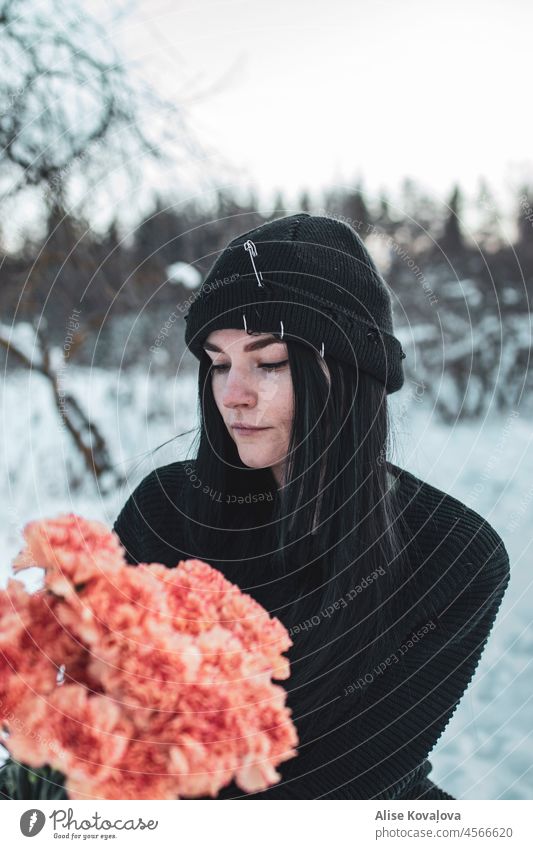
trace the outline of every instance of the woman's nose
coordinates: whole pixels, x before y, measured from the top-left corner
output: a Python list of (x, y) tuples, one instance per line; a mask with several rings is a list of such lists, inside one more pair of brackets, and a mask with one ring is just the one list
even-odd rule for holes
[(226, 407), (232, 407), (241, 404), (245, 404), (252, 405), (256, 403), (257, 397), (256, 391), (250, 379), (245, 377), (243, 373), (239, 372), (235, 369), (230, 369), (227, 376), (222, 396), (222, 401)]

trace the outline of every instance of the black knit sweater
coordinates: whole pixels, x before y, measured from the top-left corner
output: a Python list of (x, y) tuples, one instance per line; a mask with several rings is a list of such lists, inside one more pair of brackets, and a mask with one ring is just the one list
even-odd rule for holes
[[(364, 688), (365, 700), (357, 702), (350, 695), (349, 685), (339, 704), (332, 723), (325, 718), (311, 741), (298, 748), (298, 756), (280, 765), (281, 782), (261, 793), (246, 794), (233, 782), (221, 791), (218, 798), (285, 799), (454, 799), (427, 778), (432, 766), (426, 758), (442, 734), (472, 678), (488, 638), (510, 577), (509, 557), (501, 538), (486, 520), (458, 500), (393, 464), (388, 465), (397, 479), (403, 514), (416, 542), (417, 562), (413, 562), (413, 588), (402, 595), (400, 605), (414, 608), (420, 627), (417, 631), (409, 630), (398, 652), (388, 655)], [(138, 485), (120, 512), (113, 528), (126, 548), (128, 563), (157, 562), (171, 567), (195, 554), (181, 551), (180, 521), (184, 522), (185, 462), (177, 462), (155, 469)], [(272, 611), (279, 606), (279, 599), (272, 597)], [(263, 596), (259, 601), (269, 609)]]

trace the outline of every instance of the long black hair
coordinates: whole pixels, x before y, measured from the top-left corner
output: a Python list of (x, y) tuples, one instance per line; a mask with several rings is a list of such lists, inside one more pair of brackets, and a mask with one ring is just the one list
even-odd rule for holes
[[(301, 742), (314, 730), (319, 713), (341, 703), (348, 683), (371, 672), (406, 635), (401, 622), (390, 612), (396, 607), (397, 593), (408, 577), (406, 546), (408, 531), (397, 496), (398, 489), (387, 454), (392, 446), (392, 431), (385, 387), (379, 380), (326, 355), (323, 361), (314, 348), (284, 334), (294, 390), (294, 412), (284, 484), (279, 488), (270, 468), (256, 469), (244, 466), (215, 402), (211, 385), (212, 363), (205, 351), (201, 357), (198, 375), (199, 430), (196, 457), (188, 464), (191, 485), (186, 487), (182, 509), (188, 519), (184, 524), (187, 552), (216, 566), (284, 623), (294, 643), (287, 655), (291, 661), (291, 677), (284, 682)], [(365, 696), (363, 686), (354, 695)]]

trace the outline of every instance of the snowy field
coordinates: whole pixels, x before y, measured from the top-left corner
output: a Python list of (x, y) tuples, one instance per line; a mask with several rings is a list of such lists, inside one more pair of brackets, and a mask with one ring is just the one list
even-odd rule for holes
[[(480, 422), (446, 427), (438, 424), (425, 395), (407, 380), (402, 390), (390, 397), (398, 437), (391, 460), (454, 496), (486, 517), (502, 536), (511, 557), (512, 579), (475, 677), (431, 757), (434, 768), (430, 777), (454, 796), (465, 799), (533, 799), (533, 657), (532, 600), (533, 454), (530, 449), (532, 431), (525, 414), (513, 409)], [(21, 528), (31, 519), (71, 511), (112, 524), (130, 491), (152, 468), (191, 455), (193, 432), (150, 456), (150, 451), (167, 439), (196, 425), (196, 379), (182, 376), (177, 382), (162, 376), (128, 373), (112, 374), (94, 369), (85, 372), (69, 367), (64, 381), (105, 435), (115, 463), (128, 479), (126, 485), (106, 495), (91, 483), (65, 429), (61, 427), (48, 384), (37, 374), (22, 373), (5, 378), (2, 388), (2, 451), (0, 462), (4, 506), (0, 530), (3, 559), (0, 569), (0, 586), (4, 586), (10, 571), (9, 563), (21, 547)], [(35, 587), (39, 570), (29, 570), (24, 581)], [(74, 488), (68, 482), (77, 477), (85, 483)]]

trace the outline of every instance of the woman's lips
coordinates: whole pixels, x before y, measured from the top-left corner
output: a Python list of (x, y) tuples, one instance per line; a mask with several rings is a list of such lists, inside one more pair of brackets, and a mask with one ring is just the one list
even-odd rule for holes
[(257, 434), (269, 428), (248, 428), (233, 426), (233, 430), (237, 433), (242, 436), (249, 436)]

